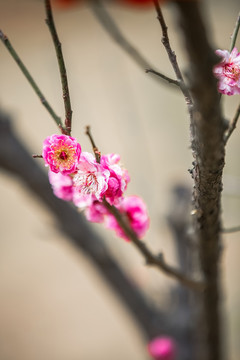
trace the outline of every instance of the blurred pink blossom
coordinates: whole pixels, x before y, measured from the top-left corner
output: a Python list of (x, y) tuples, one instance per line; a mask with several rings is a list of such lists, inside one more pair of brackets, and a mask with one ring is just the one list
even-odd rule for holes
[(73, 187), (73, 200), (72, 200), (75, 206), (79, 208), (79, 210), (84, 210), (88, 207), (92, 205), (93, 201), (95, 201), (97, 200), (95, 196), (92, 194), (84, 194), (81, 192), (80, 191), (78, 187), (74, 186)]
[(72, 178), (68, 175), (64, 175), (60, 173), (55, 173), (50, 170), (49, 171), (49, 179), (50, 183), (52, 186), (55, 196), (63, 200), (68, 201), (72, 201), (73, 193), (73, 183)]
[(123, 194), (126, 189), (127, 185), (130, 180), (127, 170), (122, 168), (119, 164), (118, 164), (120, 160), (120, 156), (117, 154), (110, 154), (106, 155), (101, 156), (101, 164), (105, 169), (109, 170), (110, 174), (108, 181), (108, 187), (104, 195), (109, 203), (112, 204), (116, 203), (116, 200), (120, 198)]
[(107, 213), (107, 211), (105, 207), (101, 202), (97, 201), (92, 201), (92, 202), (85, 210), (85, 215), (88, 221), (98, 223), (103, 223), (104, 221), (105, 216)]
[(77, 143), (76, 139), (72, 137), (65, 135), (57, 135), (53, 135), (48, 137), (44, 140), (43, 145), (43, 150), (42, 155), (45, 162), (45, 165), (50, 167), (50, 170), (56, 173), (69, 174), (73, 173), (75, 171), (78, 164), (81, 152), (81, 147), (79, 143)]
[(74, 194), (73, 201), (75, 205), (80, 207), (89, 206), (94, 199), (101, 200), (104, 194), (108, 187), (108, 180), (111, 173), (101, 165), (96, 162), (95, 157), (91, 154), (87, 152), (82, 152), (76, 173), (73, 177), (74, 188)]
[(150, 355), (156, 360), (173, 360), (175, 359), (176, 351), (176, 347), (174, 341), (169, 337), (158, 337), (154, 339), (148, 344), (148, 350)]
[(216, 50), (216, 54), (222, 58), (221, 62), (214, 67), (213, 71), (215, 75), (218, 79), (218, 86), (219, 92), (227, 95), (231, 95), (240, 94), (240, 54), (235, 46), (231, 53), (226, 50)]
[[(141, 238), (145, 235), (146, 232), (149, 227), (149, 219), (146, 206), (142, 199), (137, 196), (131, 196), (122, 198), (116, 206), (120, 211), (121, 213), (125, 214), (128, 220), (131, 227), (135, 232), (138, 237)], [(120, 237), (128, 241), (129, 241), (128, 237), (127, 237), (122, 229), (117, 222), (114, 216), (109, 214), (106, 218), (106, 226), (111, 229), (115, 230), (116, 234)]]

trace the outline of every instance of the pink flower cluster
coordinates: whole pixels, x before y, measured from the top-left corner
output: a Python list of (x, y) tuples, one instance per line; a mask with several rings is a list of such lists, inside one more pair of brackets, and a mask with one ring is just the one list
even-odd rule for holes
[(158, 337), (152, 340), (148, 345), (148, 351), (152, 358), (156, 360), (175, 360), (176, 356), (176, 346), (174, 341), (169, 337), (163, 336), (165, 337)]
[(44, 140), (42, 156), (45, 161), (45, 166), (49, 165), (51, 171), (55, 173), (60, 173), (65, 175), (73, 173), (75, 171), (79, 161), (81, 152), (81, 146), (77, 142), (75, 138), (69, 136), (63, 135), (53, 135), (48, 137)]
[(218, 88), (219, 92), (223, 94), (230, 95), (240, 94), (240, 54), (235, 46), (231, 53), (226, 50), (216, 50), (216, 54), (222, 58), (221, 62), (214, 67), (213, 71), (218, 80)]
[(116, 154), (110, 154), (102, 156), (99, 164), (93, 155), (87, 152), (81, 152), (81, 147), (74, 137), (63, 135), (53, 135), (48, 137), (44, 140), (42, 155), (46, 166), (49, 166), (49, 180), (52, 186), (54, 194), (58, 197), (67, 201), (71, 201), (79, 208), (85, 211), (85, 215), (90, 222), (103, 223), (109, 228), (114, 230), (119, 237), (129, 240), (114, 217), (109, 212), (103, 204), (103, 198), (110, 204), (115, 206), (128, 220), (130, 225), (140, 239), (142, 238), (149, 226), (149, 219), (146, 207), (142, 199), (136, 196), (124, 197), (124, 193), (130, 180), (127, 170), (119, 166), (120, 156)]

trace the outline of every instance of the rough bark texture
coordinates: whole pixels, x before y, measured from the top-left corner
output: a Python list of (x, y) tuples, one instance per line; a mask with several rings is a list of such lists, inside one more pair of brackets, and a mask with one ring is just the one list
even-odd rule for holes
[(192, 150), (194, 159), (192, 173), (194, 182), (193, 199), (193, 214), (196, 236), (199, 248), (201, 268), (206, 284), (206, 289), (203, 295), (203, 325), (202, 334), (204, 334), (206, 347), (206, 354), (202, 354), (202, 360), (220, 360), (222, 356), (220, 346), (220, 328), (219, 296), (220, 292), (219, 281), (219, 260), (221, 241), (220, 231), (221, 227), (220, 216), (221, 210), (222, 172), (224, 164), (224, 133), (225, 129), (220, 107), (220, 101), (216, 86), (216, 81), (211, 70), (218, 60), (209, 44), (204, 26), (197, 2), (176, 2), (179, 13), (179, 17), (184, 36), (187, 53), (189, 57), (189, 83), (194, 105), (193, 112), (193, 121), (191, 125), (191, 132)]

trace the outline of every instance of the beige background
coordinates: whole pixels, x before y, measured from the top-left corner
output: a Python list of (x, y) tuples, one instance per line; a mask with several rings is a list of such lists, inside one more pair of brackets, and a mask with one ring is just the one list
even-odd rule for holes
[[(114, 360), (147, 359), (143, 338), (125, 310), (85, 258), (71, 247), (65, 238), (55, 230), (51, 215), (33, 199), (19, 181), (2, 172), (0, 178), (1, 217), (0, 238), (0, 360), (67, 360), (84, 359)], [(148, 206), (152, 224), (146, 239), (154, 249), (163, 250), (169, 261), (174, 262), (174, 254), (170, 233), (164, 220), (168, 209), (171, 186), (179, 182), (192, 184), (187, 170), (191, 165), (191, 157), (187, 115), (183, 99), (179, 93), (171, 88), (163, 86), (139, 69), (109, 38), (86, 6), (82, 5), (66, 11), (55, 10), (56, 24), (63, 47), (69, 79), (73, 111), (73, 136), (77, 137), (85, 151), (92, 151), (84, 132), (84, 126), (91, 125), (96, 142), (103, 153), (113, 152), (120, 153), (124, 164), (128, 169), (132, 179), (127, 194), (138, 194), (144, 198)], [(42, 90), (58, 114), (63, 115), (62, 97), (59, 76), (53, 46), (46, 26), (43, 2), (39, 0), (0, 0), (0, 27), (6, 33)], [(58, 130), (4, 47), (0, 43), (0, 106), (13, 116), (16, 130), (29, 148), (30, 153), (41, 153), (42, 139)], [(160, 30), (153, 10), (138, 11), (111, 5), (110, 10), (121, 29), (154, 66), (169, 75), (173, 74), (160, 40)], [(239, 266), (240, 234), (224, 236), (225, 252), (222, 261), (222, 269), (224, 278), (223, 295), (226, 323), (226, 332), (232, 360), (238, 360), (240, 352), (239, 333), (240, 325), (239, 302), (240, 290), (238, 278)], [(99, 226), (94, 228), (101, 232), (114, 253), (136, 283), (145, 291), (159, 296), (159, 303), (164, 305), (172, 281), (150, 269), (146, 269), (141, 258), (132, 247)], [(237, 128), (228, 145), (223, 200), (223, 219), (226, 227), (240, 225), (240, 191), (239, 132)], [(208, 1), (207, 18), (211, 24), (210, 35), (215, 39), (216, 47), (229, 48), (230, 36), (239, 10), (237, 0)], [(174, 10), (166, 5), (163, 9), (168, 23), (171, 41), (183, 68), (187, 66), (181, 51), (183, 46), (175, 24)], [(239, 96), (223, 99), (227, 117), (231, 118), (238, 103)]]

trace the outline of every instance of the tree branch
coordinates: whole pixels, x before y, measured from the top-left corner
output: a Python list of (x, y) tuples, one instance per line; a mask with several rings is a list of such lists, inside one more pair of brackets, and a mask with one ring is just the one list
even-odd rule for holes
[(224, 233), (232, 233), (239, 232), (240, 230), (240, 226), (234, 226), (236, 227), (228, 228), (223, 228), (222, 231)]
[(178, 80), (175, 80), (168, 77), (159, 72), (152, 69), (146, 69), (145, 72), (147, 73), (151, 73), (165, 80), (169, 83), (173, 84), (180, 87), (180, 84)]
[(70, 98), (68, 83), (67, 74), (66, 70), (60, 42), (58, 36), (55, 26), (51, 7), (50, 0), (44, 0), (45, 2), (45, 7), (47, 19), (46, 20), (46, 24), (48, 25), (52, 38), (54, 44), (57, 57), (58, 63), (61, 79), (63, 96), (65, 111), (65, 130), (66, 134), (70, 135), (71, 134), (71, 130), (72, 112)]
[(175, 52), (172, 50), (169, 39), (168, 34), (168, 29), (159, 4), (159, 0), (153, 0), (155, 8), (157, 13), (157, 17), (159, 21), (162, 31), (162, 42), (165, 48), (174, 71), (179, 84), (181, 90), (184, 96), (188, 109), (190, 116), (192, 116), (192, 101), (190, 93), (184, 81), (180, 68), (179, 68)]
[(239, 12), (238, 16), (235, 26), (233, 33), (231, 37), (232, 41), (231, 40), (230, 52), (232, 51), (235, 46), (236, 41), (240, 26), (240, 14)]
[(101, 159), (101, 154), (98, 149), (95, 143), (91, 133), (90, 126), (86, 126), (86, 135), (88, 136), (92, 146), (94, 154), (95, 154), (95, 155), (96, 160), (99, 164)]
[(224, 144), (226, 145), (229, 139), (233, 132), (236, 127), (240, 114), (240, 104), (239, 104), (234, 117), (229, 125), (229, 126), (226, 133), (224, 137)]
[(178, 270), (170, 266), (165, 262), (163, 254), (161, 253), (157, 256), (152, 253), (143, 241), (139, 240), (137, 236), (126, 221), (119, 210), (115, 207), (111, 205), (105, 200), (103, 200), (103, 204), (108, 210), (115, 218), (123, 230), (125, 234), (126, 234), (133, 244), (143, 256), (146, 260), (146, 264), (150, 266), (154, 266), (167, 275), (177, 280), (183, 285), (188, 287), (193, 290), (202, 292), (205, 288), (205, 284), (203, 282), (190, 279), (189, 277), (183, 274)]
[(219, 96), (214, 76), (212, 71), (213, 67), (219, 60), (210, 46), (207, 39), (206, 30), (200, 13), (198, 1), (188, 2), (179, 1), (175, 3), (179, 13), (180, 23), (183, 33), (187, 52), (189, 59), (189, 79), (194, 105), (192, 135), (192, 151), (194, 159), (194, 167), (192, 173), (194, 184), (193, 197), (194, 217), (194, 227), (196, 234), (196, 239), (199, 245), (201, 267), (206, 283), (206, 289), (203, 295), (203, 317), (205, 328), (201, 330), (205, 340), (206, 353), (205, 360), (221, 360), (221, 340), (220, 336), (221, 330), (219, 308), (220, 287), (219, 282), (219, 259), (221, 244), (221, 207), (222, 173), (225, 158), (224, 139), (225, 126), (219, 103)]
[(0, 31), (0, 38), (7, 49), (15, 61), (28, 81), (39, 98), (43, 106), (44, 106), (58, 126), (61, 130), (62, 132), (63, 126), (63, 125), (60, 117), (56, 115), (56, 114), (48, 102), (36, 83), (30, 74), (28, 70), (14, 49), (12, 45), (6, 35), (5, 36), (1, 30)]
[[(199, 275), (198, 256), (198, 248), (193, 241), (193, 234), (191, 230), (191, 188), (185, 185), (176, 184), (171, 191), (171, 198), (169, 202), (169, 208), (167, 214), (167, 222), (172, 233), (176, 252), (176, 257), (178, 261), (179, 267), (182, 272), (192, 276), (196, 274)], [(172, 297), (176, 302), (175, 310), (173, 308), (173, 315), (179, 327), (181, 335), (181, 346), (178, 351), (179, 359), (190, 360), (196, 360), (196, 345), (198, 342), (199, 325), (196, 321), (196, 314), (199, 310), (199, 294), (190, 290), (186, 287), (182, 287), (179, 283), (175, 288), (172, 289)], [(199, 347), (197, 351), (200, 352)]]
[[(179, 84), (174, 80), (163, 74), (158, 71), (154, 70), (152, 66), (141, 54), (126, 38), (122, 33), (118, 27), (114, 20), (110, 15), (104, 6), (101, 0), (89, 0), (90, 7), (93, 13), (99, 22), (103, 27), (109, 35), (132, 59), (139, 67), (147, 72), (152, 73), (158, 75), (158, 79), (163, 83), (167, 84), (173, 84), (179, 86)], [(147, 69), (153, 69), (151, 70), (145, 70)]]
[[(128, 223), (123, 215), (115, 206), (111, 205), (103, 198), (103, 203), (106, 208), (115, 218), (121, 228), (134, 245), (144, 257), (147, 265), (154, 266), (160, 270), (167, 275), (177, 280), (183, 285), (188, 287), (193, 290), (202, 292), (205, 288), (205, 284), (203, 282), (190, 279), (190, 278), (183, 274), (178, 270), (170, 266), (165, 262), (163, 254), (161, 252), (157, 257), (151, 252), (143, 241), (139, 240), (136, 234)], [(96, 161), (100, 163), (99, 151), (91, 134), (89, 125), (88, 127), (87, 125), (86, 132), (91, 142), (96, 159)]]
[(169, 325), (169, 318), (167, 315), (167, 310), (162, 311), (155, 308), (153, 304), (148, 300), (144, 296), (132, 281), (128, 278), (114, 259), (99, 235), (94, 232), (86, 222), (79, 212), (69, 203), (61, 200), (54, 196), (46, 173), (31, 156), (13, 132), (11, 125), (7, 116), (0, 113), (0, 168), (6, 171), (16, 179), (20, 179), (26, 187), (26, 191), (31, 191), (36, 198), (51, 212), (56, 221), (57, 228), (64, 233), (77, 249), (83, 251), (93, 263), (97, 267), (98, 271), (112, 289), (119, 297), (125, 305), (145, 335), (147, 339), (151, 339), (161, 333), (177, 334), (177, 330)]

